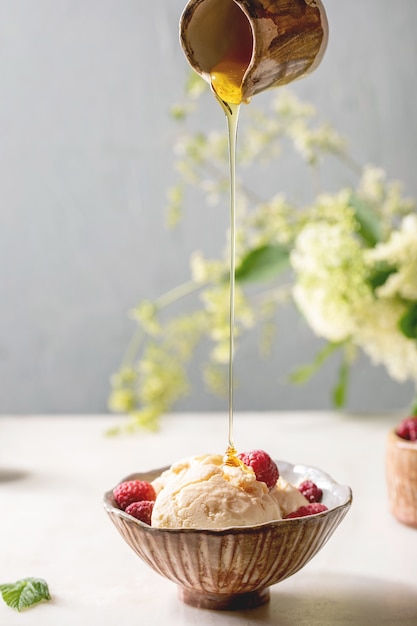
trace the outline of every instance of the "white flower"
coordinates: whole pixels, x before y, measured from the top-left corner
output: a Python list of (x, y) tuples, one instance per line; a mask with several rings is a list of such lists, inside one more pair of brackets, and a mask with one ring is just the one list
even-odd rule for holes
[(415, 202), (410, 198), (403, 197), (403, 186), (401, 182), (397, 181), (388, 181), (384, 170), (368, 164), (364, 169), (358, 190), (359, 197), (369, 206), (380, 219), (381, 232), (386, 236), (392, 231), (394, 218), (408, 215), (415, 210)]
[(190, 267), (193, 281), (200, 284), (217, 281), (221, 279), (225, 272), (225, 266), (224, 262), (216, 260), (209, 260), (205, 259), (200, 251), (196, 251), (192, 253), (190, 260)]
[(291, 256), (292, 265), (297, 274), (297, 278), (293, 291), (294, 300), (304, 314), (315, 333), (331, 341), (337, 342), (347, 340), (355, 331), (358, 313), (372, 301), (372, 294), (364, 279), (366, 270), (362, 251), (358, 242), (350, 231), (345, 229), (343, 225), (317, 222), (306, 226), (297, 239), (295, 248)]
[(367, 251), (366, 258), (368, 263), (383, 262), (396, 270), (391, 274), (383, 285), (377, 289), (377, 293), (378, 297), (388, 298), (397, 296), (409, 300), (417, 300), (417, 215), (412, 214), (405, 217), (402, 221), (400, 229), (393, 232), (387, 242), (379, 244), (372, 250)]
[(405, 310), (405, 305), (399, 301), (379, 299), (374, 301), (371, 307), (364, 310), (355, 334), (354, 342), (362, 348), (375, 364), (383, 364), (393, 379), (402, 382), (411, 379), (417, 382), (417, 345), (415, 340), (406, 338), (398, 329), (398, 321)]
[(367, 164), (364, 169), (359, 187), (359, 193), (369, 201), (372, 202), (379, 202), (384, 199), (386, 192), (386, 174), (384, 170)]

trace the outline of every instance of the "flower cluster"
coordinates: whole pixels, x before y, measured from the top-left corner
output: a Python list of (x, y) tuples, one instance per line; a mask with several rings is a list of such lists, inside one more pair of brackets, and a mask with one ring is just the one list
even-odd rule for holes
[[(376, 364), (383, 364), (393, 379), (399, 381), (413, 380), (417, 384), (417, 215), (411, 213), (402, 218), (403, 204), (396, 201), (383, 208), (387, 219), (384, 239), (380, 239), (382, 232), (379, 222), (375, 222), (375, 230), (368, 236), (361, 235), (361, 223), (355, 208), (355, 203), (364, 208), (364, 200), (371, 191), (367, 181), (374, 181), (376, 172), (369, 167), (364, 174), (358, 194), (353, 203), (350, 191), (341, 192), (335, 199), (324, 198), (325, 203), (332, 203), (335, 212), (330, 219), (317, 214), (303, 227), (295, 241), (290, 260), (295, 272), (293, 291), (294, 300), (315, 333), (331, 342), (350, 344), (362, 350)], [(398, 227), (394, 226), (396, 218), (400, 219)], [(320, 205), (323, 200), (319, 198), (316, 204)]]
[[(252, 328), (261, 327), (261, 348), (268, 348), (275, 331), (274, 319), (277, 308), (289, 301), (294, 301), (314, 333), (328, 341), (315, 362), (292, 374), (292, 381), (302, 381), (312, 374), (335, 349), (342, 349), (344, 356), (340, 376), (333, 395), (336, 405), (342, 405), (346, 398), (346, 370), (360, 350), (367, 354), (373, 363), (383, 364), (395, 381), (417, 380), (417, 218), (413, 201), (403, 197), (401, 183), (388, 181), (385, 172), (373, 166), (359, 167), (346, 152), (346, 142), (328, 123), (320, 123), (314, 107), (299, 101), (289, 90), (281, 90), (272, 97), (270, 110), (266, 112), (251, 104), (245, 112), (246, 123), (240, 143), (239, 169), (271, 165), (283, 153), (292, 148), (306, 164), (306, 172), (316, 174), (325, 157), (336, 158), (350, 170), (355, 183), (334, 193), (315, 193), (309, 206), (297, 206), (281, 193), (266, 197), (237, 181), (239, 216), (236, 232), (236, 282), (234, 338), (238, 345), (240, 335)], [(118, 373), (113, 376), (109, 406), (112, 411), (130, 414), (129, 430), (139, 427), (157, 428), (159, 417), (190, 391), (189, 369), (198, 347), (208, 347), (206, 359), (201, 368), (203, 379), (213, 393), (224, 393), (227, 388), (227, 368), (229, 356), (229, 257), (209, 259), (196, 250), (190, 258), (190, 281), (177, 287), (153, 302), (143, 301), (131, 312), (137, 329)], [(173, 117), (183, 126), (173, 153), (179, 182), (168, 191), (167, 223), (173, 228), (182, 219), (187, 202), (187, 188), (195, 186), (211, 205), (228, 198), (228, 163), (226, 133), (188, 132), (186, 124), (199, 97), (205, 92), (203, 80), (193, 77), (189, 84), (187, 106), (174, 106)], [(170, 314), (172, 303), (189, 298), (188, 313)]]

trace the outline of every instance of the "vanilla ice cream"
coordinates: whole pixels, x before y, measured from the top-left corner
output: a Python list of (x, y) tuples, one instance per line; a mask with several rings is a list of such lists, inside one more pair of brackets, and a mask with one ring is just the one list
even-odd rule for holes
[(279, 479), (277, 486), (269, 490), (265, 483), (257, 480), (254, 472), (250, 468), (225, 465), (221, 455), (204, 455), (179, 461), (152, 482), (157, 494), (153, 510), (151, 523), (153, 527), (178, 528), (217, 529), (229, 527), (253, 525), (280, 519), (286, 514), (308, 503), (306, 499), (298, 490), (283, 479)]
[(276, 486), (271, 492), (271, 494), (278, 503), (280, 508), (282, 517), (284, 518), (290, 513), (308, 504), (308, 500), (304, 496), (298, 489), (298, 488), (287, 481), (281, 476), (278, 479)]
[(152, 526), (157, 527), (215, 529), (237, 526), (253, 525), (282, 518), (278, 501), (271, 493), (263, 482), (257, 481), (254, 473), (250, 468), (234, 467), (223, 464), (223, 457), (219, 455), (208, 455), (201, 457), (194, 457), (178, 462), (156, 479), (153, 484), (157, 493), (152, 515)]

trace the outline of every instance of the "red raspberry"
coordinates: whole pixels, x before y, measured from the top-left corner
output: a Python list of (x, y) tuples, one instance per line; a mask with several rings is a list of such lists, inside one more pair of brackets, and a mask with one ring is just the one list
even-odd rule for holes
[(148, 501), (154, 501), (156, 498), (156, 494), (152, 485), (148, 481), (133, 480), (120, 483), (117, 487), (114, 488), (113, 493), (114, 498), (118, 507), (124, 510), (132, 503), (145, 500)]
[(144, 501), (135, 502), (126, 507), (125, 512), (139, 520), (151, 526), (151, 517), (154, 504), (154, 501), (142, 500)]
[(396, 434), (400, 437), (407, 440), (413, 441), (417, 441), (417, 416), (412, 416), (404, 419), (400, 423), (396, 430)]
[(256, 479), (265, 483), (270, 490), (275, 486), (279, 476), (278, 468), (276, 464), (266, 452), (262, 450), (254, 450), (250, 452), (239, 453), (238, 457), (245, 465), (252, 468), (256, 476)]
[(315, 502), (299, 508), (297, 510), (290, 513), (284, 519), (303, 517), (311, 515), (322, 512), (328, 510), (326, 505), (319, 503)]
[(299, 485), (298, 489), (303, 496), (311, 503), (316, 502), (320, 502), (322, 498), (322, 491), (314, 482), (310, 480), (306, 480)]

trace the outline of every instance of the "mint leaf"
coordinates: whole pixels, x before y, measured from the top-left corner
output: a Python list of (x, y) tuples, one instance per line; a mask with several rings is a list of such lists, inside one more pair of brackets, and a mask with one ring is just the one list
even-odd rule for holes
[(20, 611), (40, 602), (43, 600), (49, 600), (51, 599), (48, 586), (45, 580), (38, 578), (29, 577), (20, 580), (14, 583), (2, 584), (0, 586), (0, 592), (7, 605), (16, 610)]
[(274, 245), (267, 245), (261, 246), (250, 251), (242, 260), (240, 264), (236, 269), (235, 274), (236, 281), (241, 282), (252, 282), (266, 280), (273, 278), (279, 273), (288, 267), (289, 263), (289, 250), (284, 246), (278, 244)]

